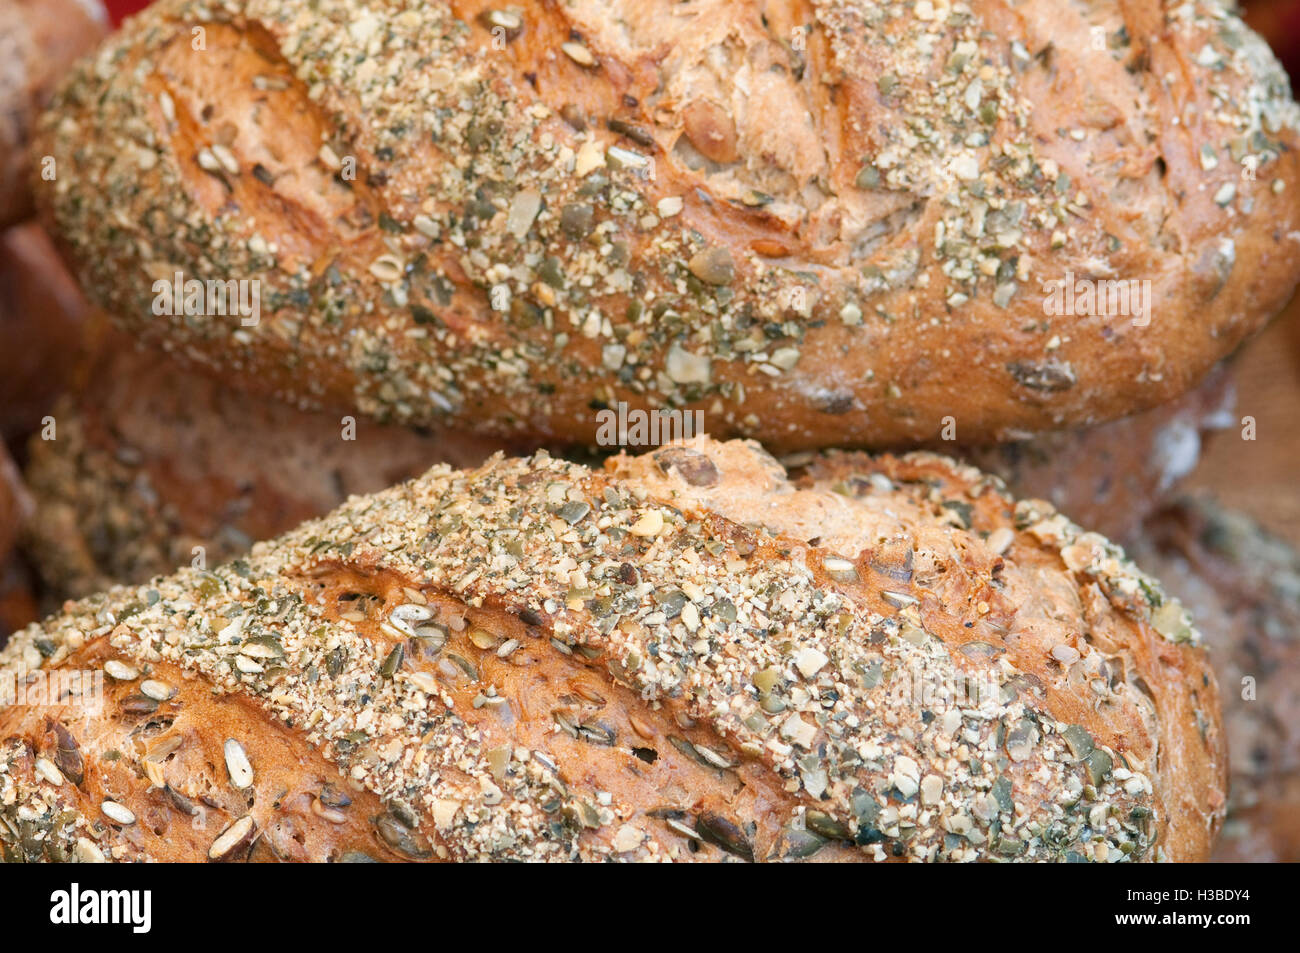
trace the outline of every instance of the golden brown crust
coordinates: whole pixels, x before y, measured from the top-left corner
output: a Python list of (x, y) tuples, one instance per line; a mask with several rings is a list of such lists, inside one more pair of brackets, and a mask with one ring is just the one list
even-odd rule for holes
[[(1281, 306), (1295, 285), (1300, 226), (1296, 106), (1269, 50), (1221, 0), (1059, 3), (882, 6), (864, 2), (533, 3), (494, 12), (476, 1), (383, 5), (371, 0), (163, 2), (134, 20), (64, 86), (40, 139), (64, 171), (40, 196), (85, 285), (133, 330), (239, 382), (310, 402), (414, 422), (442, 420), (528, 439), (593, 443), (596, 408), (610, 405), (699, 407), (712, 434), (757, 436), (776, 451), (933, 440), (950, 414), (973, 442), (1094, 423), (1153, 406), (1184, 391)], [(188, 281), (263, 280), (261, 322), (245, 328), (236, 317), (158, 316), (153, 285), (180, 274)], [(1045, 313), (1044, 288), (1068, 276), (1151, 282), (1151, 320)]]
[[(310, 860), (337, 857), (343, 849), (437, 859), (1202, 859), (1222, 817), (1224, 759), (1213, 680), (1183, 610), (1100, 536), (1085, 533), (1042, 503), (1014, 503), (991, 478), (933, 455), (831, 461), (796, 487), (756, 445), (697, 440), (638, 458), (616, 458), (599, 473), (540, 454), (528, 460), (495, 459), (473, 473), (436, 468), (422, 478), (346, 505), (231, 564), (97, 596), (19, 634), (0, 656), (0, 677), (108, 667), (132, 687), (111, 692), (107, 706), (61, 745), (40, 710), (13, 706), (0, 713), (0, 804), (23, 838), (0, 831), (8, 852), (199, 860), (217, 833), (240, 821), (258, 836), (283, 820), (273, 788), (308, 800), (329, 777), (382, 800), (384, 811), (332, 835), (328, 818), (300, 813)], [(150, 712), (152, 698), (165, 719), (207, 700), (185, 729), (207, 761), (228, 735), (241, 744), (229, 770), (184, 753), (214, 801), (203, 837), (165, 846), (138, 826), (149, 809), (179, 820), (155, 789), (185, 772), (145, 765), (141, 746), (120, 746)], [(40, 766), (76, 744), (81, 784)], [(252, 802), (231, 796), (230, 781), (253, 771)], [(229, 729), (217, 708), (248, 714)]]
[(30, 187), (31, 170), (29, 148), (37, 117), (48, 101), (56, 84), (72, 61), (88, 50), (107, 33), (107, 17), (100, 0), (0, 0), (0, 229), (32, 214)]
[(1166, 508), (1147, 524), (1131, 548), (1135, 558), (1159, 576), (1189, 606), (1205, 636), (1223, 692), (1225, 728), (1229, 744), (1232, 780), (1229, 816), (1214, 859), (1226, 861), (1300, 861), (1300, 827), (1294, 814), (1300, 779), (1300, 555), (1246, 517), (1222, 507), (1208, 497), (1188, 497)]
[(184, 565), (216, 565), (242, 554), (257, 540), (269, 539), (340, 504), (351, 494), (372, 492), (417, 475), (439, 461), (461, 467), (477, 465), (502, 447), (500, 443), (465, 435), (437, 434), (299, 411), (275, 401), (240, 394), (161, 355), (138, 348), (127, 337), (95, 327), (95, 357), (78, 371), (79, 384), (56, 407), (57, 439), (32, 438), (26, 473), (37, 508), (26, 539), (52, 605), (124, 583), (140, 583)]

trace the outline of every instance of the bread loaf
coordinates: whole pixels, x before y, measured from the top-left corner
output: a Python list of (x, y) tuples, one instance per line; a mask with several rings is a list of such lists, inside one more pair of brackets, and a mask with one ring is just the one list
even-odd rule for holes
[(213, 566), (246, 552), (254, 541), (271, 538), (332, 509), (352, 494), (374, 491), (419, 474), (438, 461), (462, 467), (480, 464), (502, 444), (485, 439), (378, 425), (366, 420), (302, 412), (275, 401), (244, 395), (136, 345), (120, 334), (106, 334), (93, 346), (98, 355), (79, 372), (80, 384), (54, 408), (58, 438), (32, 437), (26, 474), (37, 506), (27, 538), (41, 577), (55, 600), (85, 596), (120, 582), (142, 582), (186, 564)]
[[(85, 287), (135, 334), (220, 371), (237, 387), (258, 386), (306, 403), (537, 441), (594, 443), (600, 408), (699, 409), (711, 435), (757, 437), (775, 451), (934, 441), (950, 415), (974, 443), (1100, 422), (1148, 408), (1186, 390), (1285, 302), (1296, 282), (1300, 245), (1296, 106), (1276, 60), (1224, 0), (1166, 6), (1154, 0), (896, 5), (826, 0), (808, 5), (712, 0), (493, 5), (473, 2), (162, 0), (131, 22), (70, 77), (44, 121), (40, 148), (58, 159), (60, 174), (39, 196)], [(260, 281), (260, 302), (235, 315), (229, 282)]]
[(1161, 511), (1132, 544), (1132, 555), (1153, 571), (1187, 603), (1205, 637), (1221, 685), (1232, 780), (1228, 820), (1214, 856), (1221, 861), (1300, 862), (1300, 825), (1294, 811), (1300, 797), (1300, 554), (1240, 514), (1225, 509), (1206, 496), (1187, 497)]
[(74, 368), (86, 358), (86, 326), (88, 307), (78, 288), (59, 260), (46, 234), (35, 224), (27, 223), (0, 233), (0, 438), (17, 442), (40, 428), (44, 416), (52, 409), (55, 399), (69, 385)]
[(230, 564), (96, 595), (17, 635), (0, 655), (0, 675), (28, 688), (72, 671), (105, 672), (101, 709), (87, 714), (89, 698), (69, 696), (62, 707), (0, 708), (0, 843), (10, 859), (545, 860), (1189, 860), (1205, 858), (1223, 813), (1225, 762), (1215, 683), (1185, 612), (1114, 546), (1036, 502), (1014, 502), (994, 479), (935, 455), (825, 460), (795, 482), (755, 444), (700, 439), (594, 470), (539, 454), (529, 459), (494, 458), (475, 472), (437, 467), (421, 478), (345, 505)]
[(30, 579), (14, 550), (15, 544), (24, 525), (30, 518), (33, 508), (33, 504), (4, 445), (0, 441), (0, 646), (13, 630), (32, 621), (35, 617), (35, 604), (30, 587)]
[(30, 140), (39, 111), (46, 105), (55, 83), (72, 61), (92, 47), (107, 31), (107, 17), (100, 0), (0, 0), (0, 229), (31, 214), (30, 178), (33, 174), (29, 154)]

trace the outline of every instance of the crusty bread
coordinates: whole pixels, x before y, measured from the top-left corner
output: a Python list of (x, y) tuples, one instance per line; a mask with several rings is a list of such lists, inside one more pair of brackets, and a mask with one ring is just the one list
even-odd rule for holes
[[(1186, 390), (1284, 303), (1296, 283), (1300, 225), (1296, 106), (1277, 61), (1224, 0), (993, 4), (760, 3), (744, 0), (530, 3), (501, 10), (479, 2), (162, 0), (130, 23), (70, 77), (44, 121), (40, 148), (58, 158), (60, 174), (38, 197), (86, 288), (133, 332), (221, 371), (240, 387), (259, 386), (307, 403), (543, 441), (592, 443), (602, 406), (689, 407), (704, 411), (709, 434), (759, 437), (774, 452), (933, 441), (951, 415), (971, 443), (1099, 422), (1148, 408)], [(1049, 315), (1045, 291), (1066, 278), (1151, 282), (1144, 327), (1124, 315)], [(154, 281), (262, 281), (260, 321), (252, 327), (208, 301), (172, 318), (154, 285)]]
[(48, 237), (36, 224), (27, 223), (0, 233), (0, 439), (18, 441), (37, 430), (70, 380), (73, 370), (86, 356), (86, 323), (89, 306), (58, 258)]
[(421, 478), (345, 505), (230, 564), (100, 594), (16, 635), (0, 656), (0, 675), (27, 683), (72, 670), (105, 671), (102, 712), (70, 697), (64, 707), (0, 709), (0, 844), (9, 857), (102, 859), (375, 859), (872, 860), (915, 859), (1129, 860), (1205, 858), (1223, 812), (1226, 763), (1214, 681), (1184, 610), (1110, 544), (1035, 502), (1014, 503), (992, 478), (933, 454), (821, 462), (794, 483), (756, 444), (697, 440), (594, 470), (546, 456), (493, 460), (472, 473), (437, 467)]
[(466, 435), (439, 434), (303, 412), (274, 401), (235, 392), (205, 375), (191, 372), (96, 323), (91, 332), (95, 357), (79, 370), (74, 390), (55, 406), (56, 440), (31, 437), (26, 473), (37, 508), (26, 535), (31, 554), (53, 605), (125, 582), (142, 582), (183, 565), (216, 565), (244, 553), (257, 540), (269, 539), (342, 503), (349, 495), (375, 491), (424, 472), (436, 462), (462, 467), (481, 464), (501, 443)]
[(1300, 862), (1300, 824), (1295, 809), (1300, 800), (1300, 554), (1242, 515), (1223, 508), (1208, 497), (1187, 497), (1159, 512), (1129, 548), (1132, 555), (1161, 578), (1188, 605), (1205, 637), (1223, 692), (1224, 721), (1229, 744), (1232, 786), (1228, 820), (1213, 857), (1226, 861)]
[(31, 170), (29, 144), (35, 122), (63, 72), (73, 60), (91, 48), (107, 31), (107, 17), (100, 0), (0, 0), (0, 229), (30, 215), (32, 208), (30, 186)]

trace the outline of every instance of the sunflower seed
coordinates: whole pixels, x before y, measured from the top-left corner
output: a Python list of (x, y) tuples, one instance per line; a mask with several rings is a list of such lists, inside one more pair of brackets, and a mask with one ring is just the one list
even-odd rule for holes
[(910, 594), (893, 591), (881, 590), (881, 596), (887, 603), (896, 608), (902, 608), (912, 605), (917, 604), (919, 600)]
[(345, 823), (347, 819), (345, 814), (340, 810), (326, 806), (318, 799), (313, 799), (311, 803), (311, 811), (317, 816), (330, 823), (339, 824)]
[(254, 772), (244, 748), (240, 742), (234, 739), (227, 739), (224, 744), (224, 755), (229, 776), (232, 786), (240, 790), (248, 788), (253, 782)]
[(139, 677), (139, 673), (137, 669), (118, 660), (114, 659), (106, 662), (103, 667), (106, 674), (113, 679), (120, 681), (132, 681)]
[(369, 267), (369, 272), (382, 283), (393, 283), (399, 281), (403, 276), (405, 267), (402, 261), (393, 255), (389, 254), (378, 257)]
[(49, 760), (43, 757), (37, 759), (34, 766), (35, 773), (41, 778), (54, 785), (59, 786), (64, 783), (64, 779), (63, 775), (55, 764)]
[(254, 824), (254, 818), (250, 815), (245, 815), (234, 822), (218, 835), (209, 848), (208, 854), (209, 860), (220, 861), (235, 856), (239, 849), (247, 845), (251, 840)]
[(158, 680), (150, 679), (143, 682), (140, 687), (142, 693), (147, 697), (160, 701), (166, 701), (175, 695), (176, 691), (172, 686), (165, 682)]
[(581, 43), (570, 41), (562, 44), (561, 49), (572, 61), (585, 68), (593, 68), (596, 64), (596, 60), (590, 51)]
[(106, 800), (101, 803), (101, 810), (108, 818), (116, 823), (124, 825), (130, 825), (135, 823), (137, 817), (129, 809), (122, 805), (110, 800)]
[(834, 581), (842, 583), (852, 583), (859, 580), (859, 575), (854, 563), (846, 559), (835, 557), (828, 557), (823, 562), (823, 566), (826, 572)]

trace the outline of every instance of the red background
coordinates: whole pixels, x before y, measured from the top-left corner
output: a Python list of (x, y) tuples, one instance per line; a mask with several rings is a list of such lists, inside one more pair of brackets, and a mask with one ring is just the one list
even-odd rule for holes
[[(1300, 81), (1300, 0), (1245, 0), (1248, 23), (1266, 37), (1286, 64), (1294, 82)], [(150, 0), (104, 0), (114, 22), (118, 23), (122, 18), (147, 6)]]
[[(1287, 66), (1295, 83), (1300, 83), (1300, 0), (1245, 0), (1248, 22), (1267, 38)], [(104, 0), (114, 22), (118, 23), (122, 18), (147, 6), (150, 0)]]

